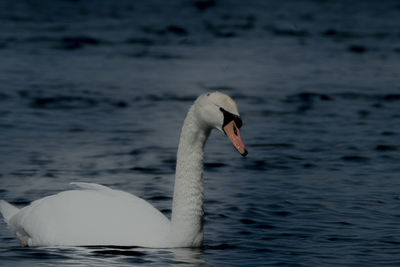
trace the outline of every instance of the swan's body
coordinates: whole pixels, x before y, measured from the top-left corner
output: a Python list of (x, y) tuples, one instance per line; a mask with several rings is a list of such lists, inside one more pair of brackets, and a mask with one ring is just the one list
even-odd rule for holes
[(216, 128), (225, 132), (242, 155), (247, 155), (236, 126), (240, 127), (241, 122), (237, 112), (236, 104), (227, 96), (217, 92), (200, 96), (189, 110), (183, 126), (178, 150), (172, 213), (171, 221), (148, 202), (129, 193), (109, 188), (101, 185), (86, 183), (75, 183), (80, 189), (66, 191), (34, 201), (29, 206), (19, 209), (4, 201), (0, 200), (0, 211), (12, 231), (16, 233), (23, 246), (51, 246), (106, 245), (156, 247), (196, 247), (201, 245), (203, 240), (202, 220), (203, 216), (203, 183), (202, 179), (203, 161), (203, 148), (212, 128)]
[[(9, 225), (25, 245), (34, 246), (85, 245), (118, 245), (125, 246), (132, 245), (132, 239), (139, 246), (151, 247), (157, 244), (164, 245), (167, 239), (165, 235), (169, 228), (169, 220), (160, 212), (147, 202), (129, 193), (94, 184), (76, 183), (82, 190), (72, 190), (66, 191), (34, 201), (28, 206), (18, 211), (9, 221)], [(138, 217), (137, 211), (141, 211)]]

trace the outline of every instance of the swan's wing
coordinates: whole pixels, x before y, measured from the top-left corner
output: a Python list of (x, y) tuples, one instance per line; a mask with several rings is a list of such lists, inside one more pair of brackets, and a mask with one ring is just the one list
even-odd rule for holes
[(98, 184), (93, 183), (77, 182), (71, 182), (70, 184), (82, 189), (91, 190), (101, 191), (104, 190), (112, 190), (111, 188)]
[(10, 221), (10, 228), (22, 239), (29, 239), (28, 245), (33, 246), (76, 245), (94, 245), (151, 246), (160, 246), (165, 240), (170, 228), (170, 222), (163, 214), (146, 201), (131, 194), (96, 184), (78, 183), (76, 185), (84, 190), (72, 190), (66, 191), (34, 201), (29, 206), (25, 207), (12, 217)]
[(18, 214), (19, 209), (18, 208), (3, 200), (0, 200), (0, 212), (3, 216), (4, 219), (6, 223), (9, 223), (9, 221), (13, 215), (14, 216), (17, 212)]

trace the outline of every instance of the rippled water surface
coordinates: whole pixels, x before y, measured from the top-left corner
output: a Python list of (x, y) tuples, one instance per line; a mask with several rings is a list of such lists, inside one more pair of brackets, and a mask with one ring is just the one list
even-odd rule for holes
[(359, 266), (400, 265), (400, 147), (399, 143), (400, 127), (400, 3), (396, 1), (320, 1), (230, 1), (226, 0), (171, 1), (0, 1), (0, 197), (22, 208), (33, 200), (70, 188), (69, 183), (74, 181), (95, 182), (133, 193), (149, 201), (170, 217), (176, 152), (181, 124), (191, 103), (201, 93), (218, 90), (231, 95), (238, 104), (244, 123), (241, 133), (249, 151), (248, 157), (242, 159), (222, 133), (212, 132), (205, 153), (205, 245), (198, 249), (155, 249), (112, 247), (22, 248), (2, 220), (0, 224), (0, 265), (9, 266), (108, 266), (112, 265), (183, 266)]

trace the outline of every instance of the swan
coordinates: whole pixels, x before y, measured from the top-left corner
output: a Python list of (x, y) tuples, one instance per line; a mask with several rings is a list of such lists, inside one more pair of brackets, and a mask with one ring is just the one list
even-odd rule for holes
[(33, 201), (30, 205), (20, 209), (0, 199), (0, 210), (10, 230), (14, 232), (19, 239), (22, 246), (76, 246), (99, 245), (134, 246), (154, 248), (197, 247), (202, 246), (203, 238), (203, 152), (206, 141), (213, 127), (225, 133), (239, 153), (244, 157), (248, 154), (241, 138), (239, 128), (243, 125), (236, 104), (228, 95), (218, 92), (201, 94), (189, 109), (182, 127), (178, 149), (172, 208), (171, 220), (146, 201), (132, 194), (97, 184), (89, 183), (72, 183), (77, 189), (65, 191)]

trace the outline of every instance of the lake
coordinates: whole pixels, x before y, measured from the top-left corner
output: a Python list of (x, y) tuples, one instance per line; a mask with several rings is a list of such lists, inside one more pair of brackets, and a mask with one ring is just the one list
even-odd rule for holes
[(199, 0), (195, 1), (31, 1), (0, 1), (0, 198), (22, 207), (39, 198), (72, 188), (69, 183), (78, 181), (98, 183), (129, 192), (146, 199), (168, 216), (171, 212), (176, 152), (182, 123), (188, 109), (197, 96), (208, 91), (220, 91), (229, 95), (236, 101), (244, 123), (240, 132), (250, 154), (245, 158), (241, 157), (223, 134), (213, 131), (206, 146), (204, 178), (205, 194), (204, 245), (197, 249), (150, 249), (131, 247), (55, 247), (23, 248), (1, 219), (0, 226), (0, 266), (130, 266), (135, 265), (158, 266), (400, 266), (400, 92), (399, 81), (400, 59), (400, 5), (398, 1), (282, 1)]

